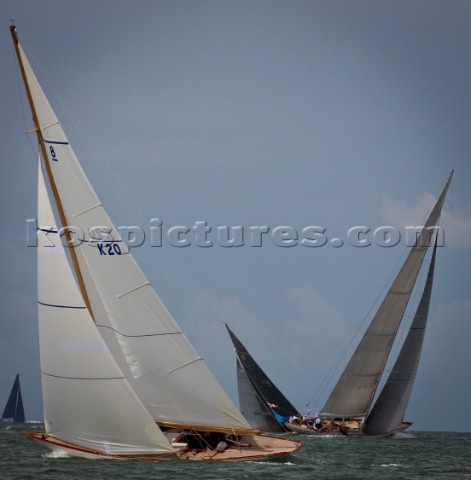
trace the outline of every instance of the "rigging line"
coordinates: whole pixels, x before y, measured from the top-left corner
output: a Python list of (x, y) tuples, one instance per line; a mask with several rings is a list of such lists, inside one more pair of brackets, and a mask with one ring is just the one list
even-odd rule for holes
[[(85, 131), (79, 126), (79, 122), (74, 116), (71, 110), (59, 94), (52, 81), (47, 74), (39, 61), (35, 59), (30, 50), (23, 41), (22, 45), (29, 58), (33, 60), (38, 67), (51, 90), (59, 101), (65, 112), (69, 117), (79, 134), (82, 138), (87, 148), (103, 173), (109, 182), (116, 196), (130, 217), (133, 217), (127, 205), (121, 197), (115, 184), (112, 182), (110, 174), (104, 169), (102, 162), (98, 161), (98, 156), (93, 149), (93, 143), (85, 133)], [(163, 248), (167, 257), (168, 257), (175, 270), (197, 300), (208, 318), (212, 320), (212, 317), (187, 279), (175, 262), (173, 258), (167, 250)], [(141, 210), (138, 208), (133, 199), (115, 172), (112, 173), (114, 177), (130, 203), (145, 221), (145, 218)], [(170, 399), (179, 413), (181, 419), (184, 419), (186, 424), (191, 425), (192, 421), (187, 418), (187, 412), (182, 410), (171, 394), (164, 382), (163, 386), (169, 399)], [(108, 171), (112, 171), (109, 163), (104, 156), (100, 154), (100, 157), (107, 167)], [(151, 249), (154, 255), (157, 253)]]
[[(27, 46), (22, 42), (23, 46), (29, 57), (33, 59), (38, 66), (41, 72), (54, 94), (58, 99), (80, 135), (84, 141), (85, 145), (95, 160), (100, 169), (107, 179), (119, 201), (123, 206), (130, 218), (134, 217), (127, 205), (131, 204), (142, 220), (146, 222), (145, 216), (132, 197), (116, 173), (111, 167), (109, 162), (103, 154), (97, 153), (94, 149), (93, 143), (89, 137), (81, 127), (78, 120), (73, 114), (71, 110), (55, 88), (54, 84), (45, 71), (40, 62), (36, 60)], [(163, 245), (161, 248), (167, 257), (180, 278), (185, 284), (198, 303), (203, 312), (205, 313), (208, 319), (214, 322), (215, 320), (181, 269), (166, 248)], [(111, 177), (113, 178), (127, 198), (127, 202), (124, 201)], [(103, 167), (102, 163), (106, 164), (107, 170)], [(155, 257), (156, 254), (155, 250), (151, 249)]]
[(404, 261), (406, 250), (404, 250), (395, 265), (380, 291), (361, 322), (340, 353), (333, 365), (324, 377), (319, 386), (315, 391), (306, 405), (306, 409), (310, 405), (316, 396), (315, 403), (319, 401), (320, 397), (325, 390), (327, 386), (331, 381), (335, 373), (342, 362), (343, 361), (353, 342), (359, 335), (359, 333), (362, 329), (367, 319), (370, 318), (371, 313), (387, 290), (389, 284), (390, 287), (392, 277), (398, 272), (400, 264)]
[[(390, 287), (392, 279), (398, 274), (402, 264), (403, 264), (408, 253), (408, 247), (406, 246), (403, 250), (400, 256), (388, 277), (384, 283), (377, 296), (359, 326), (348, 341), (346, 345), (337, 358), (333, 365), (326, 374), (306, 405), (306, 408), (311, 405), (315, 396), (315, 404), (317, 402), (327, 386), (331, 381), (335, 372), (343, 360), (353, 341), (357, 337), (365, 322), (370, 316), (373, 309), (377, 308), (380, 299), (383, 297)], [(423, 216), (421, 223), (424, 224), (431, 212), (431, 210)]]

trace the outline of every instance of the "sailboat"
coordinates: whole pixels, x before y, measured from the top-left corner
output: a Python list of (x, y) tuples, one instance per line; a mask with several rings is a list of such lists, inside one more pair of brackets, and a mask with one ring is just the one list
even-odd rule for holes
[(270, 379), (253, 358), (242, 343), (226, 323), (227, 329), (236, 353), (236, 363), (238, 387), (239, 403), (241, 411), (252, 427), (265, 432), (278, 433), (290, 431), (284, 425), (285, 422), (289, 421), (290, 417), (298, 415), (298, 411)]
[(25, 421), (25, 416), (22, 398), (20, 383), (19, 378), (19, 373), (16, 376), (6, 405), (1, 418), (1, 421), (5, 422), (24, 423)]
[[(43, 167), (62, 226), (61, 231), (57, 229), (43, 198), (39, 197), (39, 212), (44, 207), (48, 211), (41, 216), (38, 237), (47, 245), (60, 241), (56, 233), (63, 231), (71, 259), (65, 266), (63, 254), (50, 255), (47, 247), (38, 249), (39, 314), (42, 373), (45, 410), (45, 433), (28, 435), (51, 449), (69, 447), (71, 454), (94, 454), (114, 456), (150, 454), (167, 458), (174, 452), (181, 459), (233, 461), (268, 457), (294, 452), (302, 446), (300, 442), (263, 435), (252, 428), (227, 395), (166, 308), (119, 235), (83, 170), (19, 43), (15, 25), (10, 28), (31, 110)], [(108, 442), (107, 429), (112, 429), (114, 421), (123, 427), (122, 420), (137, 439), (129, 442), (126, 427), (113, 432), (117, 449)], [(120, 382), (125, 398), (122, 406), (120, 394), (109, 397), (113, 381)], [(75, 318), (77, 331), (66, 329), (58, 318)], [(70, 383), (81, 392), (74, 396)], [(147, 444), (142, 436), (145, 432), (148, 436)], [(129, 451), (124, 447), (128, 443), (133, 447)], [(72, 354), (76, 354), (80, 359), (75, 362)], [(117, 407), (115, 413), (108, 402)], [(46, 296), (42, 297), (43, 281)], [(146, 422), (152, 418), (152, 428)]]
[(82, 298), (59, 237), (59, 233), (48, 196), (40, 162), (38, 162), (38, 222), (41, 226), (38, 232), (38, 306), (40, 357), (44, 407), (45, 433), (27, 432), (27, 436), (53, 450), (62, 450), (73, 456), (92, 458), (108, 457), (126, 459), (160, 460), (174, 456), (175, 450), (140, 401), (110, 353), (92, 320)]
[(433, 234), (437, 229), (443, 204), (453, 175), (453, 170), (416, 241), (350, 360), (311, 428), (307, 425), (296, 422), (289, 422), (284, 425), (291, 431), (308, 434), (330, 434), (388, 436), (403, 431), (412, 424), (403, 420), (416, 375), (423, 343), (431, 296), (436, 255), (438, 232), (436, 233), (425, 285), (413, 320), (396, 361), (385, 384), (374, 405), (372, 405), (397, 333), (426, 255), (432, 243)]

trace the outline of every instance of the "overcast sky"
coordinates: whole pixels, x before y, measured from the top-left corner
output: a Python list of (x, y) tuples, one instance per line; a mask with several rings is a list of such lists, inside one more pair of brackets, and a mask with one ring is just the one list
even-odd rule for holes
[[(371, 247), (352, 246), (346, 232), (355, 226), (403, 228), (423, 222), (452, 168), (457, 170), (441, 217), (446, 245), (438, 251), (434, 289), (422, 359), (406, 418), (418, 430), (470, 430), (471, 250), (471, 56), (470, 1), (143, 1), (1, 1), (0, 57), (2, 169), (0, 195), (2, 208), (0, 305), (0, 409), (7, 398), (16, 373), (20, 373), (27, 419), (42, 419), (36, 303), (36, 250), (27, 246), (27, 220), (36, 216), (36, 149), (34, 137), (23, 134), (33, 127), (9, 33), (9, 19), (15, 17), (20, 38), (85, 171), (116, 225), (140, 225), (149, 235), (152, 218), (162, 220), (164, 247), (151, 247), (148, 241), (134, 251), (135, 257), (175, 318), (231, 397), (237, 402), (234, 352), (223, 324), (227, 321), (268, 375), (300, 410), (313, 398), (313, 411), (321, 408), (398, 266), (408, 249), (404, 236), (396, 246), (387, 249), (370, 234)], [(189, 234), (190, 247), (176, 248), (165, 234), (172, 226), (191, 226), (202, 221), (213, 227), (208, 237), (215, 245), (204, 248)], [(243, 226), (244, 246), (224, 248), (217, 239), (217, 226)], [(326, 245), (314, 249), (300, 244), (304, 226), (325, 226)], [(297, 245), (282, 248), (274, 228), (286, 225), (300, 234)], [(270, 227), (259, 248), (251, 245), (250, 229), (255, 226)], [(350, 341), (350, 348), (325, 388), (318, 388)]]

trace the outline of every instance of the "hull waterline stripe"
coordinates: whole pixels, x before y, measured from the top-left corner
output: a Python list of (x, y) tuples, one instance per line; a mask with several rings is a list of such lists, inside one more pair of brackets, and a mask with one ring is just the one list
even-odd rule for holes
[(57, 234), (59, 232), (56, 230), (50, 229), (38, 228), (38, 232), (39, 231), (47, 233), (53, 233)]
[(45, 306), (47, 306), (56, 308), (60, 308), (79, 309), (85, 309), (88, 307), (84, 306), (73, 306), (61, 305), (45, 303), (40, 301), (38, 301), (38, 304)]

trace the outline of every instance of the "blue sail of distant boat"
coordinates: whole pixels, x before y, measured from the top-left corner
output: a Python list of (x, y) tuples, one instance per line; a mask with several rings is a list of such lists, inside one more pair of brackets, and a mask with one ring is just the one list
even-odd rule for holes
[(19, 374), (17, 374), (9, 397), (2, 416), (1, 420), (8, 422), (22, 423), (25, 421), (25, 417), (23, 404), (20, 385), (19, 378)]

